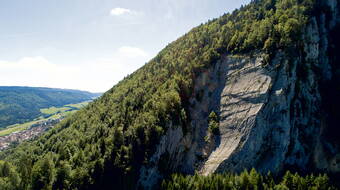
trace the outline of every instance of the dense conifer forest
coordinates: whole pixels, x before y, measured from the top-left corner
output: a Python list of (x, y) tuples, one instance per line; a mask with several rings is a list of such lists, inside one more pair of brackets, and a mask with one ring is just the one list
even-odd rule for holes
[(171, 179), (163, 182), (161, 188), (167, 190), (180, 190), (184, 189), (189, 190), (237, 190), (250, 189), (267, 190), (271, 189), (280, 190), (296, 189), (311, 190), (317, 189), (320, 190), (326, 190), (337, 189), (329, 183), (330, 181), (327, 175), (313, 175), (313, 174), (303, 177), (296, 173), (294, 174), (288, 171), (285, 174), (281, 179), (276, 179), (269, 173), (263, 176), (254, 169), (250, 171), (244, 171), (238, 175), (230, 174), (215, 174), (208, 176), (195, 175), (193, 176), (185, 176), (176, 174), (172, 175)]

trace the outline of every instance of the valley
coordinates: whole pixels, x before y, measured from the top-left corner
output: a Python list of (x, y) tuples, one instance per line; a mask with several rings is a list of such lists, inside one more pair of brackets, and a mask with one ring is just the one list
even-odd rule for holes
[(80, 103), (74, 104), (68, 104), (61, 107), (54, 107), (40, 109), (42, 116), (31, 121), (25, 123), (8, 126), (1, 130), (0, 131), (0, 151), (4, 150), (10, 147), (18, 144), (23, 141), (32, 139), (42, 134), (48, 130), (52, 128), (66, 117), (74, 113), (80, 109), (88, 105), (89, 101), (85, 101)]
[(0, 86), (0, 129), (5, 127), (19, 123), (26, 123), (34, 120), (42, 116), (46, 117), (46, 115), (53, 114), (53, 112), (62, 111), (54, 108), (56, 107), (66, 110), (70, 108), (67, 107), (61, 108), (62, 107), (69, 104), (71, 105), (86, 101), (90, 101), (100, 96), (102, 93), (93, 93), (85, 91), (66, 89), (49, 88), (41, 87), (10, 86)]
[(17, 130), (14, 132), (7, 134), (3, 136), (0, 136), (0, 151), (4, 150), (10, 147), (10, 146), (14, 146), (22, 142), (23, 141), (32, 139), (40, 135), (44, 132), (48, 130), (53, 127), (63, 119), (65, 117), (59, 117), (61, 118), (53, 119), (49, 119), (45, 121), (40, 121), (36, 123), (31, 125), (27, 128), (25, 128), (22, 130)]

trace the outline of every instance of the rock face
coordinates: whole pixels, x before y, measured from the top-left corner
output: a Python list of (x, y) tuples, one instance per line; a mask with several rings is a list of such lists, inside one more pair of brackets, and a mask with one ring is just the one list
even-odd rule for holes
[(225, 159), (231, 156), (233, 152), (237, 151), (236, 149), (244, 143), (256, 123), (256, 117), (265, 104), (268, 100), (268, 92), (274, 76), (274, 72), (270, 69), (264, 68), (260, 58), (254, 59), (239, 59), (227, 58), (222, 65), (226, 70), (225, 77), (227, 82), (223, 86), (219, 100), (220, 105), (214, 105), (211, 109), (216, 110), (220, 117), (220, 136), (219, 143), (209, 156), (201, 169), (201, 173), (205, 175), (215, 172)]
[[(141, 172), (140, 184), (146, 187), (150, 187), (168, 171), (175, 171), (192, 174), (197, 171), (203, 175), (207, 175), (216, 172), (233, 171), (237, 172), (254, 167), (258, 170), (264, 172), (270, 171), (278, 174), (286, 169), (296, 170), (301, 172), (322, 171), (340, 174), (339, 133), (339, 114), (336, 110), (340, 104), (338, 99), (340, 95), (340, 69), (337, 53), (339, 46), (340, 19), (338, 12), (340, 3), (336, 0), (320, 1), (320, 6), (327, 7), (327, 12), (320, 11), (310, 19), (303, 36), (305, 42), (299, 52), (295, 52), (293, 56), (283, 51), (279, 51), (269, 63), (265, 63), (263, 54), (235, 56), (227, 55), (197, 77), (195, 83), (194, 93), (190, 101), (191, 105), (190, 110), (191, 128), (185, 133), (180, 127), (172, 126), (159, 144), (157, 151), (149, 165), (144, 166)], [(208, 114), (213, 111), (219, 115), (219, 135), (211, 135), (208, 129)]]

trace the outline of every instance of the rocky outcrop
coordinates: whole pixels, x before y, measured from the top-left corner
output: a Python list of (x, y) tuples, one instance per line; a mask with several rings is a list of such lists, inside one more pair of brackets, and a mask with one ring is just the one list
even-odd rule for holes
[(228, 58), (223, 62), (227, 71), (225, 77), (227, 82), (225, 84), (220, 96), (220, 104), (217, 113), (219, 113), (220, 119), (220, 142), (208, 157), (201, 170), (201, 173), (205, 175), (215, 172), (220, 165), (244, 144), (256, 122), (256, 116), (268, 100), (268, 92), (272, 83), (272, 79), (275, 74), (272, 69), (264, 68), (263, 64), (260, 58), (254, 59), (245, 59), (233, 60), (232, 58)]
[[(339, 25), (340, 19), (338, 13), (339, 5), (337, 0), (319, 1), (320, 10), (310, 19), (303, 36), (304, 43), (297, 52), (278, 51), (268, 64), (263, 61), (264, 54), (259, 53), (252, 55), (227, 55), (197, 77), (195, 81), (194, 93), (190, 101), (190, 110), (191, 128), (185, 134), (180, 127), (171, 126), (159, 145), (156, 153), (152, 158), (152, 163), (142, 168), (140, 182), (145, 187), (150, 187), (167, 172), (174, 171), (192, 174), (197, 171), (202, 174), (206, 175), (217, 172), (232, 171), (236, 172), (255, 167), (258, 171), (280, 173), (286, 169), (297, 170), (301, 172), (322, 171), (333, 173), (340, 173), (340, 166), (339, 141), (337, 136), (339, 115), (334, 108), (340, 106), (337, 97), (339, 93), (339, 66), (336, 52), (339, 47)], [(209, 134), (208, 125), (208, 115), (213, 111), (219, 115), (219, 135)], [(207, 140), (206, 136), (213, 137)]]
[[(330, 33), (339, 21), (337, 14), (337, 1), (322, 1), (321, 6), (327, 6), (329, 11), (311, 18), (309, 23), (306, 27), (303, 39), (304, 43), (303, 48), (300, 52), (296, 52), (293, 57), (289, 54), (278, 52), (268, 67), (276, 68), (275, 72), (265, 74), (271, 82), (263, 91), (258, 90), (255, 94), (264, 96), (258, 104), (251, 103), (251, 107), (257, 106), (259, 110), (253, 109), (254, 115), (243, 115), (244, 123), (239, 124), (226, 134), (222, 132), (222, 138), (221, 143), (204, 164), (203, 174), (208, 174), (213, 172), (234, 171), (238, 172), (246, 168), (254, 167), (261, 171), (271, 171), (277, 174), (285, 169), (299, 170), (300, 172), (323, 171), (336, 173), (340, 172), (339, 157), (339, 147), (325, 138), (323, 131), (330, 127), (326, 123), (329, 113), (324, 108), (325, 103), (321, 85), (326, 85), (334, 80), (333, 72), (335, 69), (327, 53), (331, 47), (335, 48), (337, 42), (330, 42)], [(231, 127), (234, 123), (224, 124), (234, 118), (238, 115), (234, 114), (221, 121), (220, 127), (222, 131), (227, 131), (225, 127)], [(228, 107), (233, 100), (224, 101), (221, 97), (221, 116), (223, 117), (224, 106)], [(228, 145), (232, 138), (236, 139), (239, 135), (243, 137)], [(236, 98), (240, 99), (243, 97), (241, 92)], [(252, 82), (246, 81), (250, 85), (257, 88)], [(238, 111), (239, 107), (230, 107), (230, 108)], [(230, 91), (225, 93), (231, 95), (234, 93)], [(224, 136), (229, 137), (228, 140), (223, 140)], [(244, 104), (237, 103), (241, 108)], [(248, 92), (244, 88), (242, 92)], [(257, 78), (262, 75), (256, 74)]]

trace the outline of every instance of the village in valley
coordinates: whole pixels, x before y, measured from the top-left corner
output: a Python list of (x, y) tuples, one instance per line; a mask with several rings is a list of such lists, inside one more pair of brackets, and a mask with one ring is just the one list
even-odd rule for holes
[(0, 130), (0, 152), (10, 147), (15, 146), (20, 143), (24, 141), (29, 140), (41, 135), (45, 132), (57, 125), (58, 123), (69, 115), (74, 113), (85, 106), (89, 103), (89, 101), (86, 101), (75, 104), (68, 104), (61, 107), (52, 107), (40, 109), (42, 115), (38, 118), (32, 121), (28, 121), (27, 123), (20, 124), (16, 124), (12, 125)]
[(44, 132), (52, 128), (64, 118), (65, 117), (59, 117), (61, 118), (50, 119), (43, 121), (41, 121), (31, 125), (30, 127), (25, 130), (14, 132), (5, 136), (0, 136), (0, 151), (4, 150), (11, 146), (19, 143), (23, 141), (31, 139), (40, 135)]

